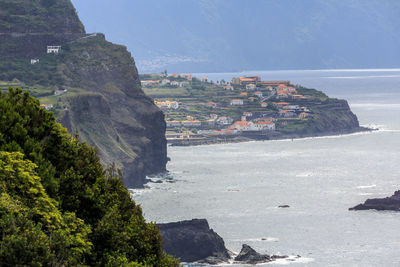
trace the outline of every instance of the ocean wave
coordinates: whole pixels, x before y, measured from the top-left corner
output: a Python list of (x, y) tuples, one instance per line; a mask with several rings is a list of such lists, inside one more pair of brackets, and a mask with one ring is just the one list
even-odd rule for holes
[(376, 187), (376, 184), (371, 184), (373, 185), (365, 185), (357, 186), (358, 189), (361, 189), (372, 188)]
[(360, 76), (330, 76), (322, 77), (320, 78), (327, 79), (368, 79), (385, 78), (400, 78), (400, 75), (362, 75)]
[(400, 72), (400, 69), (398, 68), (386, 68), (382, 69), (328, 69), (314, 70), (312, 71), (325, 72)]
[(229, 241), (238, 242), (278, 242), (279, 240), (278, 238), (272, 237), (260, 237), (256, 238), (240, 239), (235, 239)]
[(277, 260), (263, 265), (275, 264), (280, 265), (287, 265), (293, 263), (302, 263), (304, 264), (309, 263), (314, 261), (314, 259), (312, 258), (300, 257), (300, 258), (296, 256), (289, 256), (289, 258), (283, 259), (277, 259)]
[(356, 195), (362, 196), (366, 196), (375, 195), (372, 193), (360, 193)]
[[(300, 257), (292, 255), (287, 258), (279, 259), (277, 259), (273, 261), (265, 263), (256, 264), (256, 266), (260, 266), (277, 265), (288, 265), (294, 263), (301, 263), (306, 264), (314, 261), (314, 258)], [(230, 263), (224, 263), (213, 266), (243, 266), (243, 264), (235, 264), (233, 259), (228, 262)], [(185, 267), (192, 267), (203, 266), (205, 265), (189, 264), (184, 264)], [(248, 266), (252, 266), (250, 265), (245, 265)]]
[(302, 173), (294, 175), (297, 177), (308, 177), (313, 176), (313, 173), (310, 173), (306, 172), (308, 173)]

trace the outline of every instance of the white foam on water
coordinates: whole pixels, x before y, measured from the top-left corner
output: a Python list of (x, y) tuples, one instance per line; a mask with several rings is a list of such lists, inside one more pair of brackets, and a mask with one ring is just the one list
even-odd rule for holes
[(376, 184), (371, 184), (373, 185), (365, 185), (357, 186), (358, 189), (360, 189), (373, 188), (377, 186)]
[(366, 196), (375, 195), (372, 193), (360, 193), (357, 195), (362, 196)]
[(289, 256), (289, 258), (283, 259), (276, 259), (278, 260), (262, 265), (273, 264), (286, 265), (294, 263), (309, 263), (314, 261), (314, 259), (312, 258), (305, 258), (301, 257), (299, 258), (296, 256)]
[[(358, 132), (345, 134), (341, 134), (324, 136), (309, 137), (290, 139), (285, 139), (286, 141), (290, 141), (297, 142), (305, 140), (322, 139), (330, 139), (345, 138), (354, 136), (365, 135), (377, 132), (380, 132), (378, 131), (365, 131), (361, 132)], [(283, 141), (281, 140), (276, 140), (279, 141)]]
[(309, 71), (322, 72), (400, 72), (400, 69), (398, 68), (383, 68), (381, 69), (325, 69), (315, 70), (311, 70)]
[[(287, 258), (279, 259), (277, 259), (273, 261), (265, 263), (261, 263), (254, 265), (257, 266), (266, 266), (274, 264), (275, 265), (286, 265), (300, 263), (304, 264), (307, 263), (313, 262), (314, 260), (315, 259), (311, 258), (300, 257), (292, 255)], [(211, 265), (214, 266), (238, 266), (236, 265), (243, 266), (255, 266), (253, 265), (247, 264), (235, 263), (233, 259), (232, 259), (227, 263), (223, 263), (216, 265)], [(183, 265), (186, 266), (195, 266), (193, 265)], [(212, 266), (210, 265), (204, 265), (207, 266)], [(200, 265), (195, 265), (198, 266), (202, 266)]]
[(313, 173), (307, 172), (303, 173), (301, 173), (294, 175), (297, 177), (309, 177), (313, 176)]
[(360, 75), (362, 76), (332, 76), (322, 77), (320, 78), (327, 79), (363, 79), (380, 78), (400, 78), (400, 75), (364, 75), (366, 76)]
[[(259, 237), (257, 238), (240, 239), (229, 240), (231, 241), (240, 242), (278, 242), (279, 240), (278, 238), (272, 237)], [(236, 254), (238, 254), (237, 252)]]

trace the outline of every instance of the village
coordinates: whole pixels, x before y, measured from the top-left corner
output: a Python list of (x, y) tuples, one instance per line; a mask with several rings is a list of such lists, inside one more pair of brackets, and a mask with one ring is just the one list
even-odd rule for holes
[(288, 132), (299, 129), (298, 124), (306, 126), (305, 121), (312, 119), (313, 115), (311, 106), (326, 96), (315, 94), (315, 92), (293, 84), (289, 81), (264, 81), (258, 76), (233, 78), (230, 82), (222, 81), (211, 81), (206, 77), (197, 78), (190, 74), (147, 74), (141, 76), (143, 90), (154, 99), (154, 103), (165, 113), (168, 140), (208, 137), (215, 136), (228, 136), (271, 135), (278, 131)]

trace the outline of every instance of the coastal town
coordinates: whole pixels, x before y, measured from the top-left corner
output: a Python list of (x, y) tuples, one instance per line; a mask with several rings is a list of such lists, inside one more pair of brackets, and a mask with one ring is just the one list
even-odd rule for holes
[(182, 139), (200, 139), (204, 138), (242, 136), (263, 139), (280, 134), (306, 131), (307, 126), (314, 116), (313, 107), (328, 98), (324, 93), (315, 90), (303, 88), (288, 81), (264, 81), (258, 75), (234, 78), (230, 81), (221, 80), (212, 81), (205, 77), (195, 77), (190, 74), (145, 74), (141, 75), (142, 86), (145, 93), (152, 97), (155, 103), (165, 114), (167, 129), (167, 140), (172, 141)]

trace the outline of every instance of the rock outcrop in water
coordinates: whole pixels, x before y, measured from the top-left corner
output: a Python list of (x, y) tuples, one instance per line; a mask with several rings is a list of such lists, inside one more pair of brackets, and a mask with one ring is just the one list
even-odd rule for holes
[(248, 264), (255, 264), (267, 262), (271, 261), (271, 257), (270, 256), (265, 254), (261, 254), (257, 252), (252, 248), (249, 246), (245, 244), (243, 244), (240, 253), (236, 256), (234, 260), (241, 263)]
[(400, 211), (400, 190), (394, 193), (391, 197), (381, 198), (370, 199), (366, 200), (363, 204), (360, 204), (354, 207), (349, 209), (350, 210), (368, 210), (372, 209), (379, 210), (387, 210)]
[[(154, 105), (152, 100), (143, 93), (134, 60), (125, 47), (108, 42), (103, 34), (87, 34), (70, 0), (0, 0), (0, 81), (7, 83), (16, 80), (20, 81), (24, 89), (40, 96), (44, 94), (53, 100), (54, 111), (58, 119), (73, 134), (78, 133), (81, 139), (97, 147), (103, 163), (107, 166), (113, 163), (123, 171), (125, 184), (129, 187), (141, 187), (145, 181), (145, 176), (166, 171), (167, 157), (164, 114)], [(62, 46), (58, 54), (47, 54), (47, 46)], [(61, 96), (54, 97), (56, 91), (63, 92)], [(35, 64), (31, 64), (31, 59), (39, 59)]]
[[(163, 240), (163, 246), (165, 251), (169, 254), (180, 258), (184, 262), (194, 262), (214, 265), (230, 261), (233, 255), (225, 246), (223, 239), (209, 227), (207, 220), (203, 219), (192, 219), (194, 220), (169, 223), (163, 224), (159, 224), (160, 229)], [(255, 264), (264, 263), (276, 260), (276, 259), (287, 258), (288, 256), (267, 255), (258, 253), (248, 245), (243, 244), (241, 251), (234, 259), (234, 263), (239, 264)]]
[(169, 254), (181, 258), (181, 261), (186, 262), (199, 262), (211, 264), (216, 264), (228, 261), (230, 259), (230, 255), (225, 246), (223, 239), (209, 227), (207, 220), (203, 219), (192, 219), (194, 220), (169, 223), (163, 224), (159, 224), (160, 229), (163, 240), (163, 244), (164, 250)]

